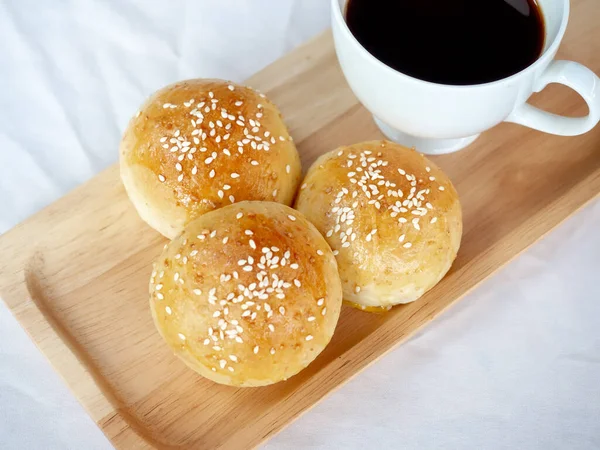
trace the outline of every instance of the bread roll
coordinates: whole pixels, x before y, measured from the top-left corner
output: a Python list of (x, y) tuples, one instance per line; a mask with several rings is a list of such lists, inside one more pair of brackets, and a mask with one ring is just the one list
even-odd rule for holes
[(415, 151), (387, 141), (371, 141), (340, 148), (320, 157), (308, 171), (297, 198), (296, 206), (323, 234), (336, 255), (341, 276), (345, 301), (365, 309), (389, 308), (393, 305), (415, 301), (435, 285), (448, 271), (459, 249), (462, 230), (461, 210), (457, 194), (450, 180), (437, 166)]
[(335, 258), (323, 237), (300, 213), (286, 206), (272, 202), (241, 202), (208, 213), (191, 222), (181, 234), (168, 244), (155, 264), (150, 283), (150, 305), (155, 323), (164, 340), (186, 364), (203, 376), (219, 383), (236, 386), (263, 386), (287, 379), (306, 367), (329, 343), (338, 320), (342, 299), (341, 285)]
[(151, 96), (131, 120), (124, 134), (120, 148), (121, 176), (126, 190), (142, 219), (155, 229), (170, 239), (176, 235), (193, 219), (207, 212), (242, 200), (270, 200), (290, 205), (302, 174), (298, 153), (278, 110), (268, 99), (254, 90), (224, 81), (196, 79), (181, 82), (165, 87)]

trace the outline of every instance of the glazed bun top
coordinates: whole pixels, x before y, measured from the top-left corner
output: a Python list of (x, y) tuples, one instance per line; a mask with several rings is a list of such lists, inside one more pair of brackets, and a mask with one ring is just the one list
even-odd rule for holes
[(299, 155), (278, 110), (264, 95), (249, 88), (220, 80), (196, 79), (180, 82), (163, 88), (149, 98), (129, 124), (124, 134), (120, 147), (121, 173), (127, 192), (142, 218), (151, 226), (169, 238), (173, 238), (191, 220), (209, 211), (243, 200), (264, 200), (280, 202), (288, 205), (292, 202), (301, 174)]
[(460, 245), (462, 230), (461, 210), (458, 196), (448, 177), (433, 163), (417, 152), (388, 141), (371, 141), (340, 148), (320, 157), (309, 170), (299, 192), (296, 207), (325, 235), (337, 258), (344, 290), (344, 300), (365, 307), (386, 307), (415, 300), (439, 281), (451, 266)]
[(177, 355), (201, 375), (220, 383), (238, 386), (258, 386), (274, 383), (288, 378), (306, 367), (325, 347), (331, 339), (339, 316), (342, 299), (341, 286), (335, 259), (324, 238), (299, 212), (280, 204), (271, 202), (242, 202), (205, 214), (188, 225), (182, 234), (167, 245), (165, 250), (155, 264), (150, 286), (150, 302), (153, 315), (158, 330)]

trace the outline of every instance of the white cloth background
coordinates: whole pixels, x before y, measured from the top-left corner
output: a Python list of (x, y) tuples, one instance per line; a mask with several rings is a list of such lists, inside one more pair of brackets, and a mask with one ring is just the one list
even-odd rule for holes
[[(600, 203), (594, 202), (402, 346), (333, 394), (265, 445), (266, 449), (398, 449), (600, 449)], [(3, 0), (0, 6), (0, 232), (5, 231), (116, 161), (121, 131), (142, 100), (154, 90), (176, 80), (193, 77), (220, 77), (240, 81), (328, 26), (328, 0), (192, 0), (188, 1), (78, 0), (67, 1)], [(111, 449), (110, 445), (6, 309), (0, 304), (0, 449)]]

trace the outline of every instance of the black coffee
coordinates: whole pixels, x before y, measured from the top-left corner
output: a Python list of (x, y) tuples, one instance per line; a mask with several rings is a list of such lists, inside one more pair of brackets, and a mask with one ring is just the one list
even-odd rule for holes
[(419, 79), (441, 84), (464, 85), (485, 83), (501, 79), (516, 73), (533, 63), (541, 54), (544, 42), (544, 27), (542, 15), (535, 0), (349, 0), (346, 13), (347, 24), (355, 37), (372, 55), (395, 70)]

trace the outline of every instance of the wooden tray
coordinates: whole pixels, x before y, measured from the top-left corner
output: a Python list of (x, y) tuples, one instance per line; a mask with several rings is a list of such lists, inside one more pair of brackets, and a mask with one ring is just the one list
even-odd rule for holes
[[(284, 383), (265, 388), (239, 389), (217, 385), (196, 375), (174, 357), (155, 331), (148, 308), (147, 289), (151, 262), (166, 240), (141, 222), (127, 198), (119, 179), (117, 166), (113, 166), (0, 238), (0, 282), (2, 298), (114, 445), (119, 448), (156, 448), (233, 449), (252, 447), (267, 439), (362, 369), (390, 350), (600, 192), (600, 127), (581, 137), (560, 138), (506, 123), (484, 134), (474, 145), (460, 153), (434, 158), (453, 180), (461, 196), (464, 209), (464, 237), (460, 254), (448, 276), (419, 302), (396, 308), (384, 315), (373, 315), (344, 307), (334, 341), (308, 369)], [(264, 91), (280, 106), (298, 144), (305, 168), (320, 154), (339, 145), (381, 137), (371, 119), (349, 90), (337, 65), (330, 33), (324, 34), (255, 75), (248, 83)], [(573, 1), (572, 21), (561, 53), (563, 57), (578, 60), (600, 73), (600, 23), (596, 0)], [(535, 98), (535, 104), (563, 114), (584, 114), (586, 106), (571, 90), (551, 87)]]

